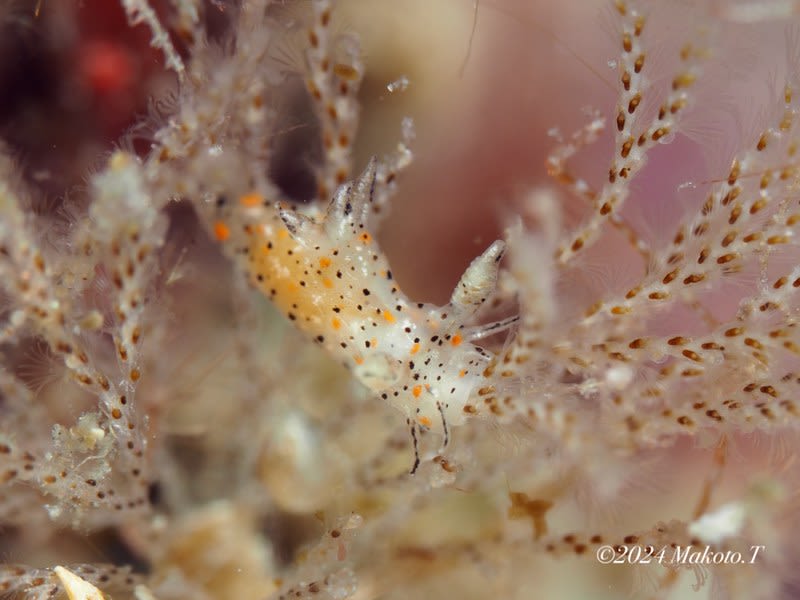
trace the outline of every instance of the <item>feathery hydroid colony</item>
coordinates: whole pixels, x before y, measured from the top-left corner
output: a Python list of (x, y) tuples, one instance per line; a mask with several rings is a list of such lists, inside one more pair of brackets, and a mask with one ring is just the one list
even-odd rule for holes
[[(796, 515), (790, 464), (762, 454), (741, 435), (755, 430), (790, 443), (797, 417), (796, 262), (798, 113), (797, 39), (787, 34), (785, 80), (775, 106), (764, 106), (765, 127), (733, 154), (724, 176), (692, 184), (703, 197), (674, 223), (664, 244), (646, 234), (631, 206), (646, 203), (635, 184), (659, 156), (721, 92), (713, 75), (737, 7), (702, 4), (691, 11), (692, 30), (669, 37), (670, 19), (689, 19), (687, 6), (615, 1), (617, 103), (610, 117), (613, 151), (601, 186), (572, 169), (581, 149), (601, 137), (606, 122), (599, 114), (552, 153), (546, 168), (564, 190), (539, 189), (522, 202), (521, 216), (467, 268), (445, 306), (418, 301), (403, 292), (375, 238), (401, 172), (410, 165), (411, 124), (405, 121), (395, 153), (374, 160), (353, 180), (352, 155), (359, 115), (357, 94), (366, 71), (355, 36), (337, 33), (333, 3), (315, 0), (296, 14), (266, 0), (223, 3), (174, 2), (170, 12), (133, 0), (121, 3), (132, 24), (144, 23), (178, 77), (178, 91), (153, 117), (152, 146), (139, 158), (132, 139), (92, 179), (83, 205), (73, 207), (57, 249), (50, 248), (22, 187), (6, 164), (0, 196), (0, 263), (7, 306), (1, 340), (9, 358), (0, 378), (4, 412), (0, 441), (0, 517), (21, 534), (11, 547), (24, 558), (28, 538), (38, 543), (52, 534), (44, 519), (79, 531), (113, 530), (144, 572), (106, 565), (1, 568), (0, 590), (25, 597), (44, 598), (81, 589), (139, 598), (400, 597), (471, 592), (523, 597), (546, 588), (562, 593), (571, 584), (540, 568), (555, 556), (583, 557), (558, 564), (565, 575), (579, 569), (593, 595), (607, 588), (610, 570), (594, 558), (605, 545), (625, 564), (638, 548), (649, 556), (676, 549), (747, 554), (754, 545), (766, 548), (753, 564), (631, 564), (625, 573), (652, 577), (651, 596), (667, 598), (687, 572), (700, 584), (712, 572), (718, 594), (770, 598), (793, 594), (790, 567), (797, 551), (789, 534)], [(303, 77), (320, 135), (315, 197), (305, 204), (291, 203), (266, 173), (274, 154), (278, 97), (287, 90), (283, 42), (299, 31), (306, 43)], [(12, 357), (33, 341), (43, 342), (76, 383), (58, 404), (32, 390)], [(596, 294), (577, 283), (610, 246), (643, 271)], [(233, 267), (213, 266), (211, 241), (181, 246), (179, 230), (191, 220), (168, 202), (180, 199), (191, 202), (201, 226)], [(206, 34), (211, 12), (223, 9), (230, 20), (214, 37)], [(575, 224), (564, 214), (569, 196), (583, 203), (586, 217)], [(162, 351), (178, 335), (189, 350), (183, 360)], [(262, 328), (263, 297), (282, 313)], [(595, 514), (625, 505), (617, 520)], [(197, 373), (217, 361), (211, 380)], [(53, 565), (81, 561), (60, 555)], [(163, 313), (181, 305), (180, 319)], [(220, 305), (231, 315), (217, 324)]]

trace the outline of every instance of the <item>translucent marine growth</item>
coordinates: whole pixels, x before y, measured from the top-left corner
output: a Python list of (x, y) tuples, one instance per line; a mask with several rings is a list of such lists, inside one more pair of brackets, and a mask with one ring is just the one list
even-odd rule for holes
[(498, 325), (474, 328), (467, 325), (493, 291), (505, 244), (497, 240), (467, 268), (446, 306), (411, 302), (395, 282), (387, 259), (379, 248), (367, 225), (375, 195), (378, 162), (374, 159), (355, 182), (341, 186), (324, 213), (315, 207), (307, 211), (279, 204), (267, 205), (255, 194), (240, 198), (237, 210), (242, 224), (233, 226), (234, 213), (222, 202), (213, 228), (218, 241), (234, 246), (230, 249), (244, 263), (251, 283), (260, 290), (295, 324), (349, 368), (364, 385), (402, 411), (413, 427), (440, 427), (447, 443), (447, 424), (460, 424), (471, 411), (465, 405), (484, 379), (484, 370), (493, 356), (471, 342)]
[[(22, 565), (0, 565), (0, 593), (35, 599), (80, 592), (140, 600), (310, 598), (457, 596), (527, 598), (531, 595), (616, 598), (626, 594), (642, 564), (610, 570), (595, 558), (606, 547), (614, 563), (680, 546), (682, 552), (742, 552), (766, 546), (753, 566), (651, 564), (654, 598), (667, 598), (682, 570), (693, 570), (699, 586), (709, 574), (731, 597), (776, 599), (781, 589), (793, 591), (798, 512), (794, 456), (783, 464), (744, 434), (758, 428), (769, 442), (796, 442), (800, 366), (798, 334), (798, 87), (796, 43), (786, 40), (786, 82), (763, 100), (753, 136), (734, 130), (730, 147), (685, 135), (699, 119), (709, 124), (729, 90), (730, 40), (714, 29), (737, 15), (703, 4), (617, 1), (608, 8), (615, 27), (617, 95), (548, 159), (548, 170), (562, 189), (539, 187), (520, 204), (518, 224), (471, 262), (444, 306), (414, 302), (402, 289), (374, 236), (399, 174), (410, 162), (411, 121), (394, 153), (371, 161), (355, 180), (352, 156), (360, 110), (357, 95), (365, 70), (355, 36), (338, 34), (330, 1), (298, 2), (305, 18), (270, 0), (175, 2), (172, 17), (143, 0), (121, 2), (132, 23), (143, 23), (179, 78), (177, 90), (146, 126), (149, 153), (131, 142), (98, 172), (65, 221), (56, 249), (47, 240), (51, 223), (0, 161), (0, 274), (4, 275), (0, 335), (6, 364), (0, 371), (0, 543)], [(301, 202), (290, 204), (284, 182), (281, 102), (293, 76), (304, 82), (319, 134), (289, 160), (316, 157)], [(81, 565), (86, 531), (100, 528), (138, 559), (144, 574), (113, 565)], [(21, 363), (29, 345), (50, 347), (47, 357), (77, 384), (43, 396)], [(572, 100), (549, 79), (551, 95), (533, 101), (547, 128), (556, 124), (551, 105)], [(304, 64), (281, 61), (279, 45), (296, 33), (306, 47)], [(589, 143), (602, 145), (606, 118), (611, 126), (607, 154), (590, 154), (580, 173), (572, 160)], [(644, 223), (647, 204), (657, 202), (676, 209), (665, 232), (663, 218)], [(485, 305), (518, 308), (510, 318), (483, 326)], [(455, 443), (430, 461), (426, 451), (450, 434)], [(412, 441), (419, 444), (415, 477), (407, 477)], [(389, 3), (352, 2), (357, 16)], [(388, 81), (400, 73), (381, 73), (379, 60), (370, 65), (375, 80)], [(434, 225), (428, 231), (439, 237), (464, 230)], [(647, 185), (659, 168), (678, 175)], [(779, 63), (770, 54), (754, 80)], [(441, 154), (425, 165), (441, 177)], [(429, 206), (412, 217), (428, 226)], [(65, 541), (38, 553), (56, 534)], [(262, 312), (262, 295), (278, 310)], [(442, 3), (423, 3), (426, 16)]]

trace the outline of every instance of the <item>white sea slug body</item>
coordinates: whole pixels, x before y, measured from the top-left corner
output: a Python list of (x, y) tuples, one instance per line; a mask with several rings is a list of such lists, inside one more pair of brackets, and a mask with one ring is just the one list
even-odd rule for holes
[[(374, 160), (359, 179), (340, 188), (324, 213), (301, 213), (298, 209), (274, 205), (259, 220), (244, 226), (242, 253), (245, 257), (250, 280), (297, 326), (345, 364), (364, 385), (402, 411), (414, 426), (440, 428), (446, 437), (448, 425), (460, 425), (468, 413), (474, 412), (466, 403), (477, 387), (485, 385), (483, 373), (493, 356), (469, 341), (475, 330), (466, 324), (493, 289), (505, 245), (498, 240), (473, 262), (462, 277), (448, 304), (442, 307), (410, 301), (395, 282), (387, 260), (366, 227), (375, 184), (375, 164)], [(218, 239), (229, 238), (227, 226), (221, 223), (215, 227)], [(251, 199), (244, 198), (239, 203), (258, 204)]]

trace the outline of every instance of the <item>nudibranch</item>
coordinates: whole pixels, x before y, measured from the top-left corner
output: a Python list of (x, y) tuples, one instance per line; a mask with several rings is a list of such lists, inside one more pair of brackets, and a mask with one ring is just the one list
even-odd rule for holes
[(374, 158), (359, 179), (341, 186), (324, 212), (319, 209), (304, 210), (279, 203), (267, 204), (256, 194), (240, 197), (236, 211), (245, 212), (252, 206), (253, 218), (237, 226), (224, 215), (232, 214), (221, 205), (212, 231), (220, 242), (240, 245), (233, 250), (243, 259), (251, 284), (267, 296), (288, 319), (350, 369), (365, 386), (405, 414), (416, 442), (416, 427), (439, 429), (447, 442), (448, 426), (461, 424), (467, 415), (477, 411), (468, 401), (478, 388), (487, 384), (483, 374), (493, 355), (472, 342), (492, 329), (499, 330), (504, 324), (470, 327), (472, 317), (494, 289), (505, 243), (496, 241), (468, 266), (446, 306), (413, 302), (400, 290), (389, 265), (367, 225), (376, 184), (376, 162)]

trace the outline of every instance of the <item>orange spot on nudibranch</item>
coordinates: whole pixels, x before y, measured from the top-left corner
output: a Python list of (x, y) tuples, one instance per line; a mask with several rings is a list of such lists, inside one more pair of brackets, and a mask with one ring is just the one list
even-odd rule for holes
[(418, 422), (422, 425), (426, 427), (431, 427), (432, 423), (430, 418), (423, 416), (422, 416), (418, 418)]
[(416, 354), (420, 349), (420, 345), (419, 343), (415, 343), (412, 347), (410, 351), (410, 354)]
[(331, 324), (334, 329), (335, 330), (339, 330), (341, 326), (341, 322), (338, 318), (334, 317), (331, 322)]
[(451, 345), (455, 347), (456, 346), (460, 345), (462, 341), (462, 337), (460, 335), (456, 334), (451, 339)]
[(421, 385), (417, 385), (413, 387), (412, 392), (415, 398), (417, 398), (421, 395), (422, 391), (422, 387)]
[(365, 243), (369, 243), (372, 239), (370, 234), (366, 232), (364, 232), (359, 236), (361, 240), (361, 241)]
[(362, 365), (364, 361), (364, 360), (361, 356), (358, 356), (354, 357), (354, 360), (357, 365)]
[(326, 268), (330, 266), (331, 264), (331, 259), (327, 257), (323, 257), (319, 259), (319, 263), (321, 268)]
[(288, 230), (284, 229), (280, 229), (277, 233), (279, 239), (286, 239), (289, 235), (289, 234)]
[(264, 201), (263, 197), (259, 194), (254, 192), (243, 195), (240, 197), (239, 202), (242, 207), (250, 208), (262, 205)]
[(466, 371), (467, 370), (463, 369), (459, 372), (459, 377), (462, 378), (466, 375)]
[(393, 323), (395, 322), (395, 318), (393, 314), (389, 311), (385, 309), (382, 313), (382, 314), (385, 320), (389, 323)]
[(218, 221), (213, 224), (214, 235), (217, 241), (223, 242), (227, 240), (230, 236), (230, 229), (223, 221)]
[(322, 281), (324, 287), (330, 289), (333, 287), (333, 283), (330, 279), (326, 278), (325, 277)]

